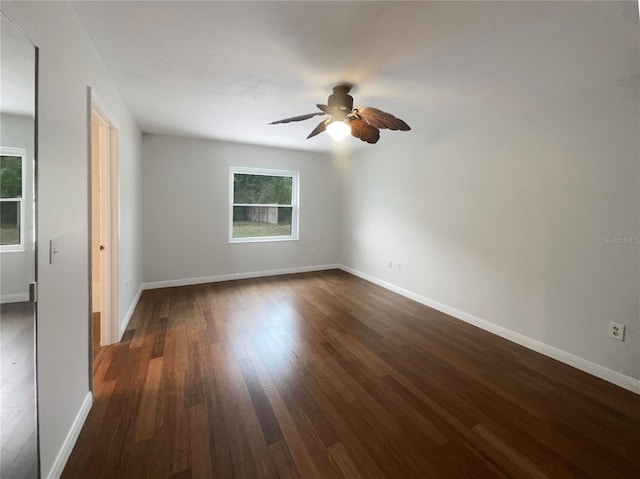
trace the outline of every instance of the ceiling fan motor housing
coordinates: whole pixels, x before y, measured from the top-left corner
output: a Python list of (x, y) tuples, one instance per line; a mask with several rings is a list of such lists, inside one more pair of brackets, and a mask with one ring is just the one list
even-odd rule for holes
[(353, 97), (348, 94), (351, 88), (350, 86), (344, 85), (340, 85), (333, 88), (333, 94), (329, 96), (328, 101), (328, 105), (334, 107), (338, 108), (343, 111), (350, 112), (353, 108)]
[[(322, 120), (306, 138), (311, 138), (325, 131), (338, 141), (349, 134), (367, 143), (374, 144), (380, 139), (380, 128), (385, 129), (407, 131), (411, 129), (404, 121), (391, 114), (375, 108), (362, 106), (353, 111), (353, 99), (349, 94), (353, 84), (343, 83), (333, 87), (333, 92), (328, 99), (328, 105), (318, 104), (316, 105), (320, 112), (301, 115), (269, 123), (272, 124), (287, 123), (307, 120), (315, 116), (327, 115), (328, 117)], [(337, 135), (338, 131), (330, 131), (342, 129), (341, 135)]]

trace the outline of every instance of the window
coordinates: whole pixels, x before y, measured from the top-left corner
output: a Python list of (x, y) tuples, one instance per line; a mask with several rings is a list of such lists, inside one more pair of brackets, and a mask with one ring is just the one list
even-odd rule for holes
[(4, 252), (11, 251), (24, 251), (24, 246), (24, 178), (26, 153), (24, 149), (1, 147), (0, 152), (0, 251)]
[(229, 242), (243, 242), (289, 240), (298, 240), (298, 185), (299, 173), (294, 171), (249, 168), (231, 167), (230, 172), (230, 209)]

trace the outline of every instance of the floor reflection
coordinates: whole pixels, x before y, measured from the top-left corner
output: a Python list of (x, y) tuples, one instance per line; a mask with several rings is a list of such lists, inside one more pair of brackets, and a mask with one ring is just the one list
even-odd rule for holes
[(0, 305), (0, 427), (1, 431), (0, 474), (1, 479), (28, 479), (37, 478), (37, 456), (34, 366), (34, 317), (33, 304), (29, 302), (23, 302)]

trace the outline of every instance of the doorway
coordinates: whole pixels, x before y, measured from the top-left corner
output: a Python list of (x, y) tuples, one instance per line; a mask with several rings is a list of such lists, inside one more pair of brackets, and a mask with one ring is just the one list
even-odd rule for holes
[(117, 191), (117, 129), (93, 93), (91, 99), (91, 137), (90, 182), (91, 186), (90, 199), (90, 238), (91, 266), (90, 270), (91, 304), (90, 342), (92, 354), (92, 364), (94, 364), (102, 346), (106, 346), (119, 341), (118, 313), (117, 250), (118, 224)]

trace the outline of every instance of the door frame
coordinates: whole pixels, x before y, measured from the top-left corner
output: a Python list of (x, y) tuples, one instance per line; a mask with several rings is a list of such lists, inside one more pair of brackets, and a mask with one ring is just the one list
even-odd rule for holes
[(113, 117), (95, 92), (89, 86), (88, 93), (88, 180), (89, 184), (88, 193), (88, 212), (89, 220), (88, 224), (89, 260), (89, 319), (90, 369), (92, 370), (93, 359), (92, 326), (93, 307), (92, 254), (92, 208), (93, 204), (92, 197), (93, 186), (92, 181), (92, 117), (94, 113), (108, 130), (108, 161), (101, 161), (100, 166), (101, 190), (100, 198), (101, 218), (101, 243), (106, 247), (101, 255), (101, 303), (100, 328), (101, 332), (100, 345), (104, 346), (118, 342), (120, 338), (119, 331), (118, 285), (118, 227), (119, 223), (118, 192), (118, 130)]

